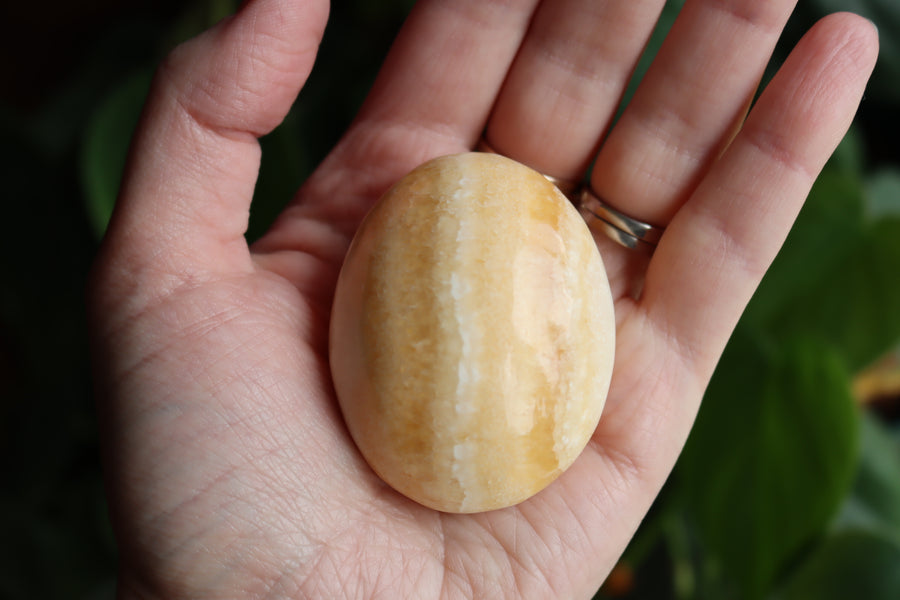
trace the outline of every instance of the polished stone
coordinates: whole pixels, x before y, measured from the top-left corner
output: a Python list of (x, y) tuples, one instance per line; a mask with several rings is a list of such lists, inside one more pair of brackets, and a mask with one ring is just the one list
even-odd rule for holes
[(517, 504), (546, 487), (577, 459), (596, 427), (606, 398), (613, 364), (615, 325), (611, 295), (602, 261), (586, 225), (566, 198), (539, 173), (499, 155), (469, 153), (436, 159), (417, 168), (387, 192), (366, 218), (348, 252), (337, 286), (330, 333), (330, 360), (336, 392), (350, 433), (373, 470), (394, 489), (425, 506), (448, 512), (478, 512)]

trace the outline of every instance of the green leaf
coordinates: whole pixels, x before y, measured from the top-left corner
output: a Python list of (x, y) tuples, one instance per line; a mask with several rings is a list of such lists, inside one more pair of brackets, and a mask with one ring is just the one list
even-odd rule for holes
[(852, 492), (847, 501), (836, 524), (837, 528), (866, 528), (884, 535), (892, 536), (900, 544), (900, 440), (895, 439), (880, 422), (869, 416), (861, 420), (861, 447), (859, 465)]
[(866, 156), (865, 145), (865, 140), (862, 132), (858, 126), (852, 125), (828, 161), (825, 168), (825, 173), (841, 173), (852, 176), (859, 176), (864, 170)]
[(94, 233), (98, 238), (102, 236), (113, 210), (126, 161), (127, 154), (133, 132), (137, 124), (144, 101), (149, 89), (151, 76), (149, 72), (142, 71), (132, 75), (112, 90), (99, 106), (88, 124), (83, 141), (80, 159), (80, 173), (88, 217)]
[(791, 232), (748, 307), (745, 317), (759, 327), (765, 325), (783, 313), (806, 309), (801, 300), (805, 292), (818, 286), (822, 281), (833, 277), (834, 265), (842, 261), (859, 242), (860, 232), (863, 226), (863, 183), (856, 174), (843, 170), (832, 169), (823, 172), (816, 182)]
[(777, 343), (799, 336), (821, 339), (836, 348), (852, 371), (864, 367), (900, 339), (900, 230), (900, 216), (895, 215), (900, 199), (891, 195), (895, 181), (888, 172), (864, 186), (862, 180), (851, 171), (832, 169), (821, 175), (785, 244), (750, 304), (745, 317), (756, 329), (767, 332)]
[(710, 385), (697, 422), (683, 454), (678, 473), (687, 512), (697, 526), (699, 538), (714, 566), (735, 581), (746, 598), (761, 598), (785, 564), (828, 523), (846, 496), (854, 472), (857, 443), (857, 412), (850, 393), (850, 379), (839, 358), (820, 345), (798, 340), (777, 352), (766, 352), (744, 330), (735, 334)]
[(895, 167), (880, 171), (872, 175), (867, 181), (866, 212), (870, 219), (875, 220), (887, 217), (900, 217), (900, 170)]
[(858, 598), (868, 600), (895, 600), (900, 597), (900, 545), (897, 541), (870, 531), (846, 531), (830, 537), (805, 561), (801, 564), (782, 590), (774, 597), (780, 600), (844, 600)]
[(900, 338), (900, 225), (900, 219), (883, 219), (867, 228), (866, 234), (847, 254), (831, 264), (828, 273), (813, 285), (801, 290), (792, 306), (771, 323), (772, 330), (782, 336), (803, 334), (818, 338), (838, 349), (851, 370), (860, 369), (873, 361)]

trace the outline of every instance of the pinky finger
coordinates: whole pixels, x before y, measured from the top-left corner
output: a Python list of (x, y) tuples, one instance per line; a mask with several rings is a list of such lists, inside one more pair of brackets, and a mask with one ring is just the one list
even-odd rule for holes
[(834, 14), (820, 21), (799, 43), (755, 105), (741, 131), (667, 229), (649, 268), (641, 304), (651, 322), (687, 356), (695, 372), (708, 377), (749, 299), (783, 243), (816, 177), (849, 127), (877, 58), (877, 32), (870, 22), (851, 14)]

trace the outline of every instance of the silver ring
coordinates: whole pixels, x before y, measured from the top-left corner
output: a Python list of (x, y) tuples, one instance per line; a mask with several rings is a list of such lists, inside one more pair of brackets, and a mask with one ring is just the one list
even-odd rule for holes
[(589, 224), (596, 222), (605, 234), (618, 243), (628, 248), (652, 252), (655, 248), (660, 239), (664, 229), (638, 220), (614, 209), (602, 201), (588, 186), (584, 186), (579, 195), (579, 203), (583, 215)]
[[(568, 198), (573, 201), (576, 199), (576, 194), (582, 182), (577, 181), (567, 180), (541, 173), (541, 175), (553, 184)], [(493, 154), (503, 155), (497, 151), (482, 137), (479, 141), (476, 147), (476, 151)]]

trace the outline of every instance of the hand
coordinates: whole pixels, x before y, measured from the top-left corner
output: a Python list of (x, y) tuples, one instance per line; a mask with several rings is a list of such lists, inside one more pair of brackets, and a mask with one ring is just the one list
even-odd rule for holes
[(260, 159), (257, 139), (280, 123), (312, 67), (329, 8), (323, 0), (249, 0), (234, 17), (174, 51), (158, 72), (135, 142), (118, 204), (90, 285), (93, 334), (110, 502), (121, 553), (120, 596), (179, 598), (256, 597), (590, 597), (614, 565), (669, 473), (689, 432), (707, 382), (737, 319), (780, 246), (817, 174), (850, 123), (877, 55), (876, 30), (865, 20), (845, 14), (825, 18), (801, 41), (745, 119), (746, 110), (793, 2), (689, 0), (634, 100), (599, 148), (592, 189), (621, 211), (668, 229), (649, 262), (603, 238), (598, 240), (614, 290), (618, 324), (616, 366), (605, 413), (590, 444), (572, 468), (539, 495), (513, 508), (476, 515), (446, 515), (421, 507), (385, 487), (362, 460), (344, 427), (333, 395), (326, 355), (326, 331), (336, 275), (359, 220), (387, 186), (426, 159), (473, 148), (483, 132), (498, 151), (550, 175), (575, 180), (585, 174), (664, 1), (423, 0), (414, 8), (356, 122), (264, 237), (249, 248), (243, 236)]

